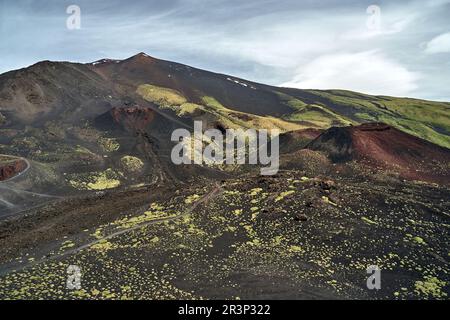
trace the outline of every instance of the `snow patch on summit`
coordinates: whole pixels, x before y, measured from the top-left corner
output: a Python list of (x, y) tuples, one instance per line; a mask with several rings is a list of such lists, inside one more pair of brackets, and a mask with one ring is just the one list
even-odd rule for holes
[(255, 90), (257, 89), (253, 86), (251, 86), (246, 83), (240, 81), (236, 79), (233, 79), (229, 77), (227, 77), (227, 80), (236, 84), (238, 84), (244, 87), (250, 87), (250, 88)]

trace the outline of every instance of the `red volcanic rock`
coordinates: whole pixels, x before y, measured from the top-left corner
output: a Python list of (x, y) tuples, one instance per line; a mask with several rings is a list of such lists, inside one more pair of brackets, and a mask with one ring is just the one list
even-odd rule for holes
[(111, 113), (112, 117), (115, 122), (133, 130), (143, 130), (153, 121), (155, 116), (155, 112), (149, 108), (133, 107), (129, 107), (125, 108), (112, 108)]
[(433, 144), (382, 123), (371, 123), (358, 126), (341, 128), (337, 127), (331, 128), (325, 132), (307, 146), (308, 149), (324, 152), (334, 162), (343, 162), (353, 160), (361, 161), (373, 167), (391, 170), (398, 173), (403, 177), (408, 179), (448, 183), (450, 182), (450, 175), (448, 171), (448, 165), (450, 161), (450, 150)]
[(25, 161), (21, 160), (15, 160), (9, 162), (5, 164), (0, 164), (0, 181), (4, 181), (9, 179), (15, 176), (21, 172), (26, 169), (27, 165)]

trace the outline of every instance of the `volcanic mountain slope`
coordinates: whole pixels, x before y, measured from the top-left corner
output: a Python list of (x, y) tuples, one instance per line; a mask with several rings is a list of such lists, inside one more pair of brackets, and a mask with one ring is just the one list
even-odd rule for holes
[[(160, 172), (168, 163), (171, 132), (178, 128), (192, 128), (193, 120), (203, 120), (206, 127), (226, 128), (231, 127), (241, 128), (256, 127), (278, 128), (284, 131), (302, 128), (300, 125), (269, 116), (262, 116), (257, 114), (280, 115), (291, 109), (282, 103), (271, 104), (278, 95), (262, 91), (249, 96), (244, 87), (215, 74), (151, 58), (143, 53), (123, 61), (104, 60), (90, 64), (75, 64), (64, 62), (59, 63), (44, 61), (28, 68), (7, 73), (0, 77), (0, 108), (2, 115), (0, 131), (0, 149), (3, 153), (20, 155), (45, 164), (58, 175), (67, 175), (66, 183), (72, 181), (70, 175), (74, 172), (86, 172), (92, 176), (103, 177), (109, 167), (117, 167), (122, 157), (135, 157), (154, 169), (147, 182), (163, 177), (174, 176), (172, 167)], [(108, 185), (115, 186), (121, 177), (108, 171)], [(222, 99), (237, 107), (233, 110), (221, 104), (217, 99)], [(250, 114), (239, 111), (249, 109), (256, 113)], [(76, 181), (71, 186), (83, 184)]]
[[(63, 62), (42, 62), (25, 69), (9, 72), (0, 76), (0, 111), (11, 125), (26, 122), (34, 122), (63, 117), (73, 122), (81, 118), (88, 118), (98, 115), (112, 107), (148, 104), (180, 114), (187, 118), (194, 113), (206, 113), (210, 116), (215, 116), (219, 122), (227, 120), (236, 124), (243, 125), (251, 120), (258, 122), (260, 127), (273, 126), (273, 121), (262, 121), (270, 117), (282, 118), (288, 122), (277, 119), (276, 123), (287, 131), (305, 128), (327, 128), (333, 125), (341, 126), (376, 121), (384, 122), (441, 145), (450, 146), (449, 133), (450, 104), (410, 99), (371, 96), (345, 91), (325, 91), (279, 88), (260, 84), (230, 76), (218, 74), (167, 61), (155, 59), (143, 53), (122, 61), (105, 59), (89, 64), (79, 64)], [(264, 119), (254, 117), (263, 115)]]
[(323, 152), (335, 163), (357, 160), (382, 170), (390, 170), (400, 173), (402, 177), (410, 179), (448, 183), (450, 182), (449, 166), (450, 162), (450, 150), (413, 136), (387, 125), (379, 123), (372, 123), (351, 127), (333, 127), (322, 134), (308, 145), (307, 149)]
[[(191, 103), (212, 108), (219, 106), (249, 115), (270, 116), (281, 118), (297, 125), (299, 129), (306, 128), (328, 128), (334, 125), (343, 126), (368, 122), (384, 122), (414, 135), (444, 146), (450, 147), (450, 104), (412, 99), (405, 99), (367, 95), (345, 91), (325, 91), (292, 89), (272, 87), (225, 75), (217, 74), (171, 62), (155, 59), (142, 53), (123, 61), (106, 60), (93, 64), (93, 70), (116, 83), (116, 87), (128, 92), (141, 84), (151, 84), (156, 89), (169, 88)], [(288, 131), (296, 130), (294, 126), (283, 123)], [(235, 118), (240, 116), (227, 112), (227, 117)], [(213, 103), (207, 98), (214, 98)], [(269, 122), (266, 126), (274, 124)]]
[(122, 61), (104, 60), (89, 67), (109, 81), (113, 81), (118, 91), (135, 92), (138, 85), (149, 84), (162, 88), (169, 88), (178, 92), (189, 102), (201, 104), (203, 96), (213, 97), (224, 105), (229, 106), (234, 110), (257, 115), (270, 115), (279, 117), (292, 111), (290, 107), (282, 102), (275, 93), (267, 90), (265, 86), (242, 80), (201, 70), (180, 64), (156, 59), (143, 53)]
[(46, 121), (63, 119), (70, 123), (81, 118), (89, 117), (91, 112), (95, 113), (108, 110), (111, 91), (106, 82), (86, 65), (62, 62), (43, 61), (28, 68), (10, 72), (0, 75), (0, 110), (4, 117), (3, 127), (20, 127), (24, 125), (40, 126)]
[[(179, 298), (262, 299), (266, 298), (444, 299), (448, 298), (448, 259), (449, 191), (448, 187), (449, 103), (371, 96), (343, 91), (324, 91), (278, 88), (201, 70), (139, 54), (126, 60), (103, 60), (89, 64), (45, 62), (0, 76), (0, 154), (21, 156), (28, 165), (27, 170), (0, 185), (0, 299), (172, 299)], [(281, 170), (277, 176), (261, 177), (257, 166), (174, 166), (170, 159), (172, 130), (180, 128), (192, 129), (194, 120), (202, 120), (205, 128), (278, 128), (281, 132)], [(371, 265), (379, 265), (383, 271), (383, 290), (367, 291), (367, 268)], [(67, 267), (77, 265), (82, 269), (82, 290), (67, 290)], [(445, 183), (434, 184), (384, 177), (390, 170), (410, 179)], [(362, 124), (380, 120), (389, 124)], [(372, 175), (378, 168), (384, 174)]]
[(346, 126), (380, 120), (392, 126), (442, 146), (450, 146), (449, 133), (450, 104), (398, 98), (378, 97), (343, 91), (323, 91), (280, 88), (260, 84), (230, 76), (209, 72), (172, 62), (160, 60), (141, 53), (125, 60), (103, 60), (86, 64), (44, 61), (27, 68), (0, 75), (0, 153), (24, 157), (32, 162), (31, 170), (22, 179), (28, 191), (44, 194), (63, 195), (87, 191), (100, 191), (113, 188), (174, 181), (185, 182), (194, 177), (221, 177), (240, 172), (242, 168), (213, 166), (174, 166), (170, 160), (170, 152), (173, 145), (170, 138), (173, 130), (180, 128), (192, 129), (194, 120), (201, 120), (206, 128), (279, 129), (281, 133), (281, 151), (286, 154), (300, 152), (307, 156), (302, 163), (312, 160), (320, 164), (324, 160), (322, 155), (300, 150), (323, 130), (333, 126)]

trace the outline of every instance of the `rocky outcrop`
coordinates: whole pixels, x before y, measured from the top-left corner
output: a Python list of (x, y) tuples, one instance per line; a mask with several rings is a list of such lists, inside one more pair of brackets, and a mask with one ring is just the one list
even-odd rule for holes
[(18, 159), (20, 160), (13, 160), (6, 163), (0, 163), (0, 181), (4, 181), (9, 179), (15, 176), (26, 169), (27, 165), (25, 161)]

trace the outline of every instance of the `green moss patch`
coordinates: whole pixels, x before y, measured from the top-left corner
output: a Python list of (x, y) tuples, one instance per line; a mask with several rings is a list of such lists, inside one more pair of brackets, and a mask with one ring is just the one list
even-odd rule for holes
[(137, 92), (140, 95), (146, 100), (154, 103), (162, 107), (180, 106), (187, 102), (187, 100), (182, 94), (175, 90), (171, 89), (148, 84), (145, 84), (138, 87)]

